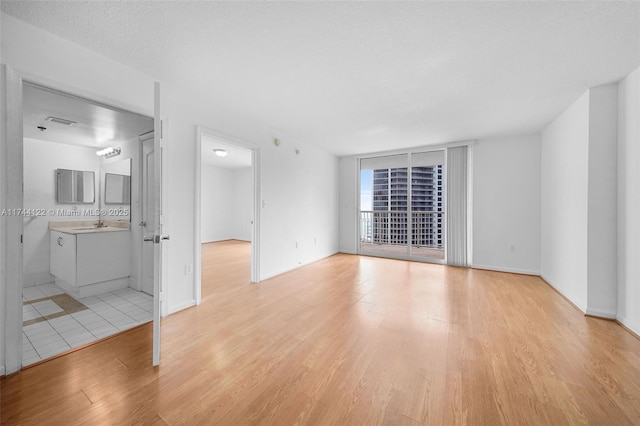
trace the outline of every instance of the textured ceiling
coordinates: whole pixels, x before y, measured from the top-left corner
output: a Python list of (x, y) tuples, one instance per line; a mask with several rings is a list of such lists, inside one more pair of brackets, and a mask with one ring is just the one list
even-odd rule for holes
[(263, 123), (299, 141), (320, 146), (338, 155), (351, 154), (540, 130), (589, 87), (617, 81), (640, 64), (639, 2), (181, 2), (63, 2), (1, 2), (2, 11), (178, 86), (203, 94), (212, 102), (252, 121)]

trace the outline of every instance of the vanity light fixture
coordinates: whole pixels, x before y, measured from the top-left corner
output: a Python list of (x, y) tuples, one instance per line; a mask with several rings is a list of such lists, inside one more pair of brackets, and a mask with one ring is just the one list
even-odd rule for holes
[(228, 155), (228, 151), (224, 149), (213, 149), (214, 154), (217, 156), (221, 157), (225, 157)]
[(95, 153), (99, 156), (104, 156), (105, 158), (109, 158), (120, 155), (121, 153), (121, 148), (118, 148), (108, 147), (106, 148), (98, 151)]

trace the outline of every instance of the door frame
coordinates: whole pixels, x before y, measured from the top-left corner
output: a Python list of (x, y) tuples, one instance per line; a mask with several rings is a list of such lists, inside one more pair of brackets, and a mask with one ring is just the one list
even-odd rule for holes
[[(7, 184), (0, 189), (0, 200), (4, 209), (23, 209), (23, 148), (24, 144), (23, 129), (22, 89), (25, 82), (44, 87), (94, 103), (148, 117), (154, 117), (154, 105), (150, 105), (148, 112), (134, 106), (73, 86), (30, 73), (16, 70), (5, 64), (1, 64), (1, 73), (0, 78), (5, 100), (2, 108), (6, 115), (6, 137), (3, 138), (0, 150), (0, 175)], [(3, 257), (0, 262), (5, 269), (3, 280), (6, 284), (3, 309), (5, 317), (4, 334), (4, 363), (5, 371), (0, 373), (11, 374), (20, 371), (22, 367), (22, 321), (23, 260), (23, 245), (21, 240), (23, 232), (23, 216), (6, 216), (0, 222), (4, 236), (0, 252)]]
[(208, 137), (220, 140), (222, 142), (252, 151), (253, 187), (253, 199), (252, 216), (253, 220), (251, 233), (252, 237), (251, 244), (251, 281), (255, 283), (260, 282), (260, 224), (260, 201), (261, 197), (260, 172), (260, 149), (257, 145), (215, 131), (198, 125), (197, 129), (195, 162), (194, 167), (195, 171), (194, 214), (194, 260), (194, 292), (196, 296), (196, 304), (201, 304), (201, 197), (201, 178), (202, 144), (203, 137)]
[(138, 136), (138, 162), (137, 166), (139, 175), (138, 182), (138, 190), (139, 204), (136, 209), (137, 217), (137, 223), (131, 223), (132, 231), (135, 227), (136, 231), (132, 233), (132, 237), (136, 244), (135, 250), (136, 248), (140, 261), (138, 262), (137, 269), (138, 279), (137, 290), (142, 292), (143, 268), (144, 234), (141, 224), (144, 218), (143, 215), (143, 202), (142, 198), (144, 185), (142, 173), (143, 151), (143, 145), (145, 141), (154, 137), (154, 131), (152, 130)]
[[(412, 171), (411, 156), (417, 153), (435, 151), (444, 151), (444, 157), (443, 163), (444, 169), (445, 183), (444, 187), (446, 188), (446, 179), (447, 147), (465, 145), (469, 143), (451, 143), (438, 145), (419, 147), (409, 149), (388, 151), (384, 152), (361, 155), (355, 157), (356, 177), (356, 209), (355, 213), (356, 219), (356, 254), (366, 256), (387, 258), (437, 264), (447, 264), (447, 246), (446, 229), (447, 225), (446, 214), (443, 226), (444, 254), (444, 259), (413, 256), (411, 251), (412, 245), (410, 240), (412, 237), (411, 194), (410, 185), (408, 185), (408, 201), (407, 219), (408, 241), (406, 254), (384, 254), (362, 250), (361, 245), (362, 240), (361, 217), (361, 190), (362, 186), (361, 177), (361, 160), (369, 158), (393, 155), (407, 155), (408, 182), (411, 182), (411, 175)], [(446, 212), (446, 192), (442, 194)]]
[[(22, 242), (23, 226), (23, 217), (19, 215), (8, 215), (2, 217), (2, 230), (5, 237), (2, 240), (2, 251), (4, 271), (2, 278), (5, 284), (4, 304), (3, 309), (5, 318), (4, 331), (4, 374), (12, 374), (22, 369), (22, 324), (23, 320), (22, 301), (23, 273), (23, 246)], [(7, 183), (2, 185), (2, 209), (23, 209), (23, 128), (22, 91), (24, 76), (7, 66), (2, 65), (2, 91), (5, 95), (3, 108), (6, 115), (6, 139), (2, 141), (1, 154), (2, 166), (2, 179)]]

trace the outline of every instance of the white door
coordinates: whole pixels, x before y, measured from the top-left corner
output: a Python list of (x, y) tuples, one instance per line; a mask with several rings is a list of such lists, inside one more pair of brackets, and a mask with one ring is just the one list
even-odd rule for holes
[[(141, 190), (142, 198), (141, 204), (142, 212), (140, 225), (142, 229), (141, 235), (145, 236), (155, 234), (155, 208), (154, 175), (154, 154), (155, 150), (154, 143), (154, 132), (144, 136), (141, 140), (141, 178), (142, 186)], [(143, 244), (141, 258), (142, 262), (141, 285), (141, 290), (150, 295), (154, 295), (154, 244)]]
[(163, 139), (165, 131), (160, 109), (160, 84), (155, 82), (154, 132), (141, 138), (141, 206), (142, 210), (141, 219), (142, 234), (143, 238), (141, 260), (141, 290), (153, 296), (153, 366), (159, 365), (160, 349), (160, 324), (162, 293), (162, 242), (170, 238), (163, 234), (162, 195), (162, 147), (164, 143)]
[(154, 233), (144, 235), (143, 241), (143, 245), (153, 245), (153, 308), (153, 365), (156, 366), (160, 364), (160, 325), (161, 303), (163, 299), (162, 276), (162, 242), (169, 239), (169, 236), (163, 234), (163, 222), (162, 183), (162, 170), (163, 148), (165, 144), (165, 122), (162, 117), (161, 113), (160, 90), (160, 84), (156, 82), (154, 86), (154, 138), (153, 161), (148, 163), (153, 165), (153, 188), (154, 208), (153, 217)]

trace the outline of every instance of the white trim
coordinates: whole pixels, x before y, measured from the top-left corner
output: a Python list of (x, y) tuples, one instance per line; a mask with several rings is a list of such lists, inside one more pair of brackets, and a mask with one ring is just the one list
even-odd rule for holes
[(550, 286), (559, 293), (576, 308), (581, 312), (584, 314), (586, 313), (586, 309), (585, 309), (580, 306), (573, 300), (568, 296), (556, 285), (546, 276), (541, 272), (540, 277)]
[[(163, 198), (163, 152), (164, 137), (163, 119), (161, 108), (161, 87), (159, 82), (154, 82), (154, 131), (153, 135), (154, 147), (154, 174), (153, 178), (154, 194), (155, 198), (154, 203), (155, 207), (153, 212), (149, 212), (154, 218), (155, 226), (154, 235), (163, 235)], [(157, 367), (160, 363), (161, 343), (161, 336), (160, 331), (163, 302), (166, 303), (163, 299), (167, 299), (168, 289), (163, 289), (163, 275), (164, 271), (163, 256), (162, 244), (154, 243), (154, 266), (153, 309), (153, 332), (152, 365)]]
[(138, 237), (133, 246), (132, 249), (137, 250), (139, 259), (137, 266), (138, 281), (136, 287), (137, 291), (142, 292), (144, 267), (143, 269), (144, 249), (144, 232), (143, 227), (139, 225), (147, 218), (142, 214), (147, 212), (143, 208), (142, 196), (144, 191), (144, 180), (142, 175), (143, 165), (143, 148), (144, 142), (154, 137), (153, 131), (148, 132), (138, 136), (138, 156), (139, 160), (136, 166), (139, 175), (138, 182), (138, 221), (137, 223), (130, 222), (131, 227), (137, 227)]
[(360, 227), (361, 207), (361, 163), (360, 159), (355, 159), (354, 164), (354, 169), (353, 171), (356, 177), (355, 182), (355, 190), (354, 192), (356, 195), (355, 211), (353, 217), (354, 223), (354, 227), (356, 231), (352, 237), (355, 239), (354, 244), (355, 251), (354, 254), (360, 254), (361, 231)]
[(640, 336), (640, 328), (637, 324), (633, 324), (630, 322), (628, 317), (623, 317), (616, 315), (616, 320), (625, 327), (630, 330), (635, 334), (639, 336)]
[(206, 136), (215, 139), (250, 150), (252, 154), (253, 181), (254, 185), (251, 242), (251, 282), (256, 283), (262, 280), (260, 272), (260, 248), (261, 234), (260, 227), (261, 219), (260, 215), (261, 209), (261, 152), (260, 147), (252, 143), (197, 125), (196, 146), (196, 152), (194, 168), (195, 180), (194, 191), (194, 278), (193, 282), (196, 305), (201, 303), (201, 269), (202, 265), (201, 252), (201, 173), (202, 151), (202, 138)]
[[(21, 240), (23, 231), (23, 218), (19, 216), (10, 216), (2, 218), (4, 239), (3, 266), (4, 274), (2, 278), (5, 284), (4, 305), (5, 328), (4, 333), (4, 360), (6, 373), (10, 374), (19, 371), (22, 366), (22, 324), (23, 320), (22, 305), (23, 271), (23, 249)], [(3, 194), (3, 207), (9, 209), (23, 209), (23, 144), (22, 75), (13, 71), (9, 66), (3, 66), (3, 81), (6, 123), (5, 138), (2, 142), (4, 155), (2, 168)]]
[(5, 367), (4, 365), (0, 365), (0, 376), (5, 376)]
[(193, 299), (191, 300), (183, 303), (169, 308), (169, 315), (171, 315), (175, 313), (194, 306), (196, 305), (196, 301), (197, 300)]
[(474, 264), (470, 266), (473, 269), (492, 271), (510, 273), (536, 276), (540, 276), (540, 272), (538, 271), (524, 269), (504, 267), (495, 266), (487, 265), (482, 265)]
[(473, 174), (473, 165), (474, 163), (473, 158), (474, 152), (473, 145), (467, 147), (467, 224), (467, 261), (469, 265), (473, 265), (473, 181), (474, 183)]
[(617, 319), (615, 313), (596, 310), (591, 309), (587, 309), (585, 314), (592, 316), (601, 318), (614, 320)]
[(347, 250), (340, 250), (338, 253), (353, 255), (358, 255), (359, 253), (357, 251)]
[(203, 130), (199, 125), (196, 130), (196, 149), (194, 173), (195, 178), (194, 191), (194, 237), (195, 241), (194, 246), (194, 268), (193, 273), (194, 277), (193, 282), (194, 290), (194, 303), (197, 305), (201, 304), (202, 299), (201, 290), (201, 228), (201, 190), (202, 148), (202, 142)]

